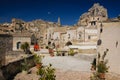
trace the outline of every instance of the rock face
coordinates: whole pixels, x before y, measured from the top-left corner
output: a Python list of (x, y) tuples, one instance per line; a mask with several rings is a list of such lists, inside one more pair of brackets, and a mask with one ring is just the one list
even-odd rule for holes
[(107, 9), (102, 6), (99, 5), (99, 3), (96, 3), (88, 10), (89, 11), (81, 15), (79, 20), (77, 24), (80, 25), (86, 25), (91, 21), (96, 21), (96, 20), (100, 21), (104, 21), (108, 19)]
[(54, 22), (50, 22), (42, 20), (38, 19), (40, 20), (36, 20), (29, 22), (28, 21), (25, 25), (27, 30), (33, 34), (35, 35), (32, 35), (36, 37), (38, 42), (39, 42), (40, 45), (44, 44), (43, 41), (46, 34), (48, 28), (51, 27), (60, 27), (58, 23)]
[(22, 33), (26, 31), (30, 32), (31, 35), (35, 35), (34, 36), (38, 41), (39, 42), (43, 42), (43, 39), (47, 30), (47, 28), (52, 27), (60, 27), (60, 20), (59, 18), (59, 22), (50, 22), (39, 19), (28, 22), (26, 22), (20, 19), (13, 18), (11, 22), (12, 22), (10, 26), (11, 26), (13, 30), (13, 34), (15, 32), (22, 32)]
[[(2, 32), (6, 33), (13, 34), (17, 32), (22, 33), (23, 33), (23, 35), (27, 32), (31, 34), (33, 39), (32, 40), (33, 44), (37, 42), (36, 41), (40, 43), (38, 44), (44, 44), (43, 41), (44, 37), (46, 34), (48, 28), (53, 27), (53, 28), (56, 27), (61, 27), (60, 20), (60, 18), (58, 18), (58, 22), (52, 22), (46, 21), (39, 19), (28, 22), (26, 22), (20, 19), (13, 18), (10, 24), (9, 25), (5, 24), (1, 24), (0, 27), (0, 33), (4, 33)], [(7, 29), (6, 27), (7, 25)]]
[(20, 19), (13, 18), (12, 21), (11, 25), (14, 30), (14, 32), (18, 31), (16, 32), (20, 31), (25, 30), (24, 24), (25, 26), (25, 21), (24, 21)]

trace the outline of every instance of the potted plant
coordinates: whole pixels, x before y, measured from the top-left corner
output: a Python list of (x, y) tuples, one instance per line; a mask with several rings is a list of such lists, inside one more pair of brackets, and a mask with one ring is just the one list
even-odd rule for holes
[(49, 52), (50, 56), (52, 56), (53, 58), (54, 54), (54, 50), (51, 48), (49, 48)]
[[(109, 66), (107, 66), (108, 60), (106, 59), (105, 58), (106, 55), (109, 50), (107, 48), (105, 52), (104, 50), (104, 54), (101, 56), (99, 52), (98, 55), (96, 66), (96, 70), (93, 72), (93, 76), (90, 77), (90, 80), (105, 80), (105, 74), (108, 72)], [(94, 64), (95, 62), (93, 59), (92, 65), (95, 66)]]
[(91, 69), (93, 71), (97, 70), (96, 69), (96, 58), (94, 58), (93, 62), (90, 64), (92, 64)]
[(49, 64), (46, 68), (45, 72), (46, 70), (46, 75), (45, 80), (55, 80), (55, 76), (56, 78), (55, 74), (55, 70), (56, 69), (52, 68), (52, 64)]
[(40, 68), (39, 69), (37, 73), (39, 76), (40, 74), (40, 79), (38, 80), (55, 80), (55, 76), (56, 78), (55, 73), (55, 69), (51, 67), (53, 66), (50, 64), (48, 66), (44, 66)]
[(21, 44), (21, 49), (27, 54), (31, 54), (30, 47), (30, 46), (28, 42), (24, 42), (26, 43)]
[(109, 66), (108, 68), (106, 64), (108, 63), (103, 61), (102, 62), (101, 60), (97, 66), (98, 77), (101, 79), (105, 79), (105, 73), (109, 71), (108, 70)]
[(34, 60), (36, 67), (36, 68), (40, 68), (42, 65), (42, 56), (35, 54), (34, 56)]
[(24, 73), (28, 73), (29, 67), (30, 69), (30, 63), (29, 65), (26, 58), (24, 58), (24, 60), (21, 64), (23, 74)]
[[(109, 50), (107, 48), (105, 52), (104, 50), (104, 54), (101, 56), (99, 52), (98, 55), (98, 62), (96, 67), (97, 67), (98, 78), (99, 77), (101, 79), (105, 79), (105, 73), (107, 73), (109, 68), (109, 66), (107, 66), (108, 60), (105, 60), (105, 57), (107, 53)], [(101, 61), (100, 59), (101, 57)]]

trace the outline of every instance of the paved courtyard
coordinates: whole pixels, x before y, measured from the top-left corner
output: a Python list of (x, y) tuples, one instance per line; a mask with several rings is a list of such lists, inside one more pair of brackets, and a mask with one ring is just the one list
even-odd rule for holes
[(52, 57), (48, 56), (43, 59), (43, 63), (44, 65), (48, 65), (50, 62), (53, 66), (54, 67), (58, 69), (64, 70), (67, 71), (65, 70), (78, 71), (90, 71), (91, 61), (85, 60), (70, 56), (58, 56)]

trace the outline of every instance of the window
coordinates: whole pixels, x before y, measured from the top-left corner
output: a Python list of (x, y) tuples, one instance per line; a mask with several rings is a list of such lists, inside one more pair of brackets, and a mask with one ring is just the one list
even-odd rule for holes
[(79, 40), (81, 38), (81, 34), (79, 34)]
[(100, 33), (102, 33), (103, 32), (103, 28), (101, 27), (100, 29)]
[(91, 39), (91, 36), (89, 34), (88, 39)]
[(17, 42), (17, 49), (20, 49), (21, 45), (21, 42)]
[(99, 20), (99, 18), (96, 19)]
[(70, 34), (68, 34), (68, 39), (70, 39)]
[(92, 27), (94, 25), (96, 25), (96, 23), (97, 22), (93, 21), (91, 23)]

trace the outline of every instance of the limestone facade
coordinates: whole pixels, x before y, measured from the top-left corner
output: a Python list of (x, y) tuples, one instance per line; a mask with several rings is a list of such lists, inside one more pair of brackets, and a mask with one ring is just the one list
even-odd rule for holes
[(21, 51), (21, 47), (20, 49), (21, 45), (22, 44), (25, 42), (28, 42), (30, 46), (31, 44), (31, 35), (28, 33), (27, 32), (25, 33), (17, 32), (19, 33), (14, 33), (13, 36), (13, 51)]
[(52, 29), (48, 29), (49, 32), (46, 34), (48, 35), (46, 39), (48, 39), (45, 41), (53, 41), (57, 44), (61, 45), (61, 47), (64, 47), (66, 42), (70, 41), (74, 44), (76, 44), (84, 42), (91, 42), (95, 43), (96, 42), (97, 44), (98, 36), (98, 29), (96, 28), (88, 28), (85, 26), (82, 26), (78, 27), (64, 27), (64, 29), (63, 31), (61, 26), (59, 29), (60, 30)]
[(103, 22), (103, 32), (100, 34), (98, 35), (100, 35), (99, 38), (100, 39), (102, 40), (102, 44), (99, 46), (98, 47), (98, 53), (99, 51), (102, 55), (106, 49), (106, 48), (109, 49), (109, 50), (106, 56), (106, 59), (108, 59), (108, 66), (110, 66), (109, 72), (119, 73), (120, 75), (120, 66), (119, 62), (120, 56), (119, 51), (120, 53), (120, 43), (119, 45), (120, 39), (119, 35), (120, 33), (120, 22), (111, 22), (107, 21), (109, 22)]
[(95, 22), (97, 20), (102, 21), (106, 21), (108, 18), (107, 9), (102, 6), (98, 3), (96, 3), (87, 11), (89, 12), (86, 12), (80, 16), (80, 18), (77, 24), (78, 25), (88, 25), (89, 22), (94, 20)]
[[(71, 41), (73, 44), (74, 45), (81, 43), (90, 43), (94, 44), (94, 42), (96, 47), (97, 45), (98, 38), (102, 40), (102, 42), (101, 46), (98, 46), (98, 52), (102, 53), (104, 53), (100, 51), (104, 51), (106, 48), (110, 49), (107, 59), (108, 57), (110, 64), (109, 62), (110, 68), (111, 66), (110, 71), (113, 72), (120, 73), (119, 56), (119, 52), (120, 47), (119, 44), (120, 40), (119, 36), (120, 28), (120, 18), (108, 19), (107, 9), (102, 6), (98, 3), (95, 3), (88, 11), (81, 15), (79, 20), (76, 24), (75, 26), (62, 26), (60, 23), (60, 18), (58, 18), (58, 22), (52, 22), (41, 20), (35, 20), (30, 22), (26, 22), (18, 19), (13, 19), (11, 24), (8, 24), (0, 25), (0, 34), (4, 32), (8, 34), (12, 34), (13, 36), (13, 50), (20, 50), (20, 45), (24, 42), (29, 42), (27, 43), (31, 44), (31, 39), (29, 34), (34, 34), (35, 37), (40, 46), (47, 46), (49, 41), (53, 42), (57, 45), (58, 45), (62, 48), (64, 47), (66, 42)], [(30, 33), (28, 34), (24, 33), (24, 31), (28, 31)], [(115, 42), (118, 42), (118, 46), (116, 48), (117, 43)]]

